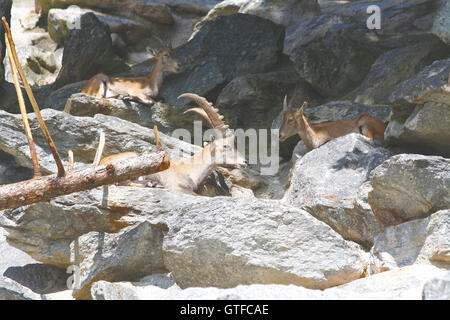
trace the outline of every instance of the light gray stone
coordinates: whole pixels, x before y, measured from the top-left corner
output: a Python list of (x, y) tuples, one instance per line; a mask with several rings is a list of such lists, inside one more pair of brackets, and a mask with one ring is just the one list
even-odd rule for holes
[(432, 279), (428, 281), (424, 284), (422, 296), (423, 300), (450, 300), (450, 272), (448, 272), (440, 277)]
[(373, 144), (368, 138), (358, 134), (350, 134), (331, 141), (320, 147), (309, 152), (297, 161), (292, 173), (290, 185), (284, 196), (283, 201), (296, 207), (304, 209), (317, 218), (325, 222), (344, 237), (370, 247), (375, 236), (383, 230), (383, 226), (376, 218), (369, 206), (365, 205), (367, 191), (363, 185), (367, 180), (371, 171), (391, 156), (390, 152)]
[(434, 156), (427, 156), (412, 154), (400, 154), (394, 156), (383, 163), (370, 173), (370, 182), (372, 189), (368, 194), (368, 200), (374, 213), (379, 221), (386, 226), (400, 223), (419, 218), (424, 218), (441, 209), (448, 209), (450, 201), (450, 160), (445, 158)]

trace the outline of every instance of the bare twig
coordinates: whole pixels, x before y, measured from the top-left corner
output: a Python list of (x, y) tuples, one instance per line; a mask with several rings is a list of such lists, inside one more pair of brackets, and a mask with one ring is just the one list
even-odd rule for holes
[(160, 139), (158, 128), (155, 124), (154, 129), (155, 140), (156, 142), (157, 150), (160, 151), (162, 150), (162, 145)]
[(36, 149), (30, 127), (27, 114), (24, 100), (18, 79), (17, 74), (15, 62), (12, 55), (11, 48), (8, 43), (7, 35), (5, 33), (5, 41), (11, 68), (14, 84), (17, 94), (19, 105), (20, 110), (22, 117), (25, 133), (27, 138), (33, 164), (34, 178), (39, 177), (42, 175), (38, 158), (36, 153)]
[(72, 172), (74, 168), (74, 157), (73, 152), (74, 151), (70, 150), (68, 152), (68, 160), (69, 164), (68, 168), (68, 172)]
[(94, 158), (93, 165), (97, 167), (101, 160), (101, 159), (105, 144), (105, 134), (106, 133), (102, 132), (100, 134), (99, 144)]
[[(42, 117), (37, 103), (34, 97), (33, 93), (23, 72), (22, 68), (18, 59), (11, 33), (10, 29), (5, 17), (2, 17), (2, 21), (5, 31), (5, 42), (7, 47), (9, 47), (8, 52), (9, 58), (10, 56), (10, 61), (13, 60), (19, 74), (28, 96), (39, 123), (42, 131), (51, 151), (56, 163), (58, 170), (58, 177), (64, 176), (65, 172), (64, 167), (59, 154), (53, 141)], [(12, 70), (16, 70), (14, 67)]]

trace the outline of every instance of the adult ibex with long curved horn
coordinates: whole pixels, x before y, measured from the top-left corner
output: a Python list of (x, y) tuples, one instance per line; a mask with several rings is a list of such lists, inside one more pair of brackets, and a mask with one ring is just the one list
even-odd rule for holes
[(308, 152), (319, 147), (329, 141), (353, 132), (362, 134), (371, 139), (375, 138), (382, 141), (384, 140), (384, 133), (386, 129), (386, 124), (378, 118), (368, 114), (361, 114), (357, 119), (332, 121), (311, 125), (306, 118), (303, 112), (307, 105), (306, 101), (297, 111), (288, 106), (285, 96), (283, 104), (283, 114), (282, 125), (280, 129), (280, 141), (284, 141), (292, 135), (299, 134), (306, 147)]
[[(216, 134), (216, 138), (204, 146), (202, 150), (190, 157), (177, 161), (170, 161), (170, 166), (167, 170), (145, 177), (141, 177), (139, 183), (145, 183), (148, 181), (159, 184), (168, 190), (182, 192), (195, 195), (199, 187), (215, 168), (220, 167), (230, 167), (234, 168), (247, 166), (247, 162), (243, 155), (237, 150), (236, 137), (234, 134), (223, 121), (223, 116), (219, 114), (216, 108), (204, 98), (192, 93), (184, 93), (177, 98), (189, 98), (198, 104), (202, 108), (191, 108), (185, 112), (196, 112), (204, 117), (213, 128)], [(137, 156), (137, 154), (128, 152), (114, 155), (104, 158), (99, 164), (107, 163), (132, 156)]]

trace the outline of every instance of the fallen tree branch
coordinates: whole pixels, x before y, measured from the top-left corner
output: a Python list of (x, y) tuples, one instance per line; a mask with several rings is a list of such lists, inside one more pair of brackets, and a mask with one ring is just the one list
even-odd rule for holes
[(166, 151), (161, 151), (151, 154), (146, 154), (133, 158), (106, 164), (95, 167), (91, 165), (81, 170), (67, 172), (64, 177), (59, 177), (55, 174), (31, 180), (0, 186), (0, 210), (18, 207), (42, 201), (48, 201), (52, 198), (63, 195), (94, 188), (105, 185), (136, 179), (141, 176), (152, 174), (169, 168), (169, 158)]

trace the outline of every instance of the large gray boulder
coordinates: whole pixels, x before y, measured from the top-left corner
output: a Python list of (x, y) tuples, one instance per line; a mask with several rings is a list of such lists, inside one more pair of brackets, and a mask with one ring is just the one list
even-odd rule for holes
[(163, 247), (165, 266), (171, 271), (176, 282), (181, 288), (213, 286), (223, 288), (230, 288), (238, 285), (255, 283), (266, 284), (294, 284), (309, 288), (322, 289), (351, 281), (362, 276), (367, 265), (366, 254), (356, 243), (345, 240), (328, 226), (314, 218), (305, 211), (284, 205), (278, 201), (249, 198), (235, 198), (218, 197), (180, 207), (167, 218), (168, 232), (164, 239)]
[(194, 30), (194, 34), (208, 21), (209, 21), (220, 15), (228, 15), (236, 13), (244, 13), (259, 16), (285, 26), (287, 28), (297, 24), (299, 20), (306, 20), (320, 13), (320, 7), (316, 0), (305, 0), (301, 1), (295, 0), (274, 0), (261, 0), (257, 1), (245, 0), (226, 0), (220, 2), (213, 7), (204, 18), (195, 25)]
[(413, 77), (399, 84), (394, 90), (389, 99), (393, 104), (393, 117), (386, 130), (385, 137), (389, 143), (400, 145), (412, 152), (446, 156), (450, 156), (450, 138), (448, 130), (450, 123), (450, 59), (438, 60), (426, 67)]
[[(107, 186), (55, 198), (48, 202), (43, 202), (21, 207), (16, 209), (4, 210), (0, 216), (0, 226), (7, 230), (6, 239), (9, 244), (25, 252), (38, 261), (65, 268), (72, 264), (71, 260), (70, 243), (79, 237), (90, 232), (116, 233), (137, 221), (144, 221), (143, 216), (148, 215), (152, 217), (150, 221), (155, 224), (164, 223), (164, 214), (170, 213), (177, 207), (202, 198), (173, 193), (160, 189)], [(129, 217), (130, 213), (134, 217)]]
[(336, 98), (343, 97), (358, 86), (368, 73), (372, 65), (382, 52), (379, 48), (375, 47), (365, 36), (367, 29), (357, 24), (346, 24), (337, 16), (319, 16), (308, 20), (300, 24), (296, 29), (287, 36), (284, 51), (294, 63), (297, 71), (316, 90), (324, 97)]
[(366, 77), (357, 91), (355, 101), (360, 103), (371, 104), (385, 104), (389, 103), (389, 96), (397, 85), (404, 81), (409, 79), (414, 76), (425, 67), (432, 63), (433, 61), (447, 57), (450, 47), (445, 46), (437, 37), (425, 35), (423, 40), (411, 45), (391, 50), (383, 54), (375, 61)]
[(166, 289), (155, 285), (149, 284), (144, 280), (137, 282), (113, 282), (99, 281), (93, 284), (91, 291), (93, 298), (97, 300), (120, 300), (124, 299), (143, 300), (412, 300), (431, 299), (448, 299), (448, 273), (438, 268), (428, 265), (414, 265), (382, 273), (356, 280), (347, 284), (323, 290), (314, 290), (295, 285), (263, 284), (240, 285), (233, 288), (224, 289), (212, 287), (202, 288), (198, 287), (188, 288), (181, 290), (175, 285)]
[(445, 274), (437, 277), (428, 281), (424, 284), (422, 296), (423, 300), (450, 300), (450, 271)]
[(385, 225), (393, 225), (415, 219), (426, 217), (439, 210), (448, 208), (450, 201), (450, 160), (442, 157), (411, 154), (399, 154), (387, 160), (370, 173), (370, 182), (372, 190), (368, 194), (368, 200), (377, 219)]
[(450, 269), (450, 209), (445, 209), (437, 212), (426, 218), (413, 220), (394, 226), (389, 227), (375, 238), (375, 243), (371, 250), (375, 266), (381, 266), (385, 269), (393, 269), (414, 264), (431, 264), (443, 268)]
[(325, 222), (344, 237), (370, 247), (375, 236), (383, 230), (383, 225), (379, 222), (367, 203), (367, 193), (370, 188), (366, 183), (371, 171), (391, 156), (390, 152), (373, 144), (368, 138), (354, 133), (333, 140), (320, 147), (309, 152), (297, 161), (292, 171), (292, 176), (289, 187), (284, 196), (283, 201), (308, 212), (320, 220)]
[(53, 86), (53, 89), (57, 89), (66, 84), (88, 79), (97, 73), (102, 72), (109, 74), (120, 73), (128, 70), (128, 66), (119, 58), (114, 54), (109, 29), (107, 25), (99, 21), (95, 14), (90, 12), (84, 14), (80, 19), (79, 28), (69, 30), (68, 36), (66, 40), (62, 60), (62, 66)]
[(444, 1), (444, 4), (438, 12), (437, 16), (434, 22), (432, 32), (435, 34), (445, 42), (450, 45), (450, 4), (448, 1)]
[[(64, 112), (51, 109), (44, 109), (41, 113), (58, 150), (64, 162), (66, 162), (68, 150), (73, 150), (77, 167), (84, 165), (81, 163), (92, 163), (97, 147), (100, 131), (105, 132), (106, 142), (103, 157), (113, 154), (128, 151), (141, 152), (152, 152), (156, 151), (153, 128), (146, 128), (134, 123), (111, 116), (98, 114), (93, 117), (76, 117)], [(0, 111), (0, 126), (2, 134), (0, 138), (0, 149), (12, 155), (18, 164), (25, 167), (32, 168), (26, 137), (23, 131), (23, 125), (20, 115)], [(34, 114), (29, 114), (30, 124), (36, 145), (37, 153), (43, 172), (48, 173), (56, 173), (56, 166), (41, 130)], [(161, 142), (172, 160), (177, 160), (199, 151), (200, 147), (160, 133)]]
[[(284, 28), (268, 20), (255, 16), (240, 14), (235, 14), (227, 16), (221, 16), (211, 21), (207, 22), (191, 41), (177, 49), (177, 58), (183, 67), (180, 73), (168, 76), (160, 94), (168, 104), (176, 104), (178, 95), (187, 92), (194, 92), (202, 96), (217, 95), (214, 91), (223, 86), (237, 76), (253, 73), (260, 73), (267, 72), (280, 61), (284, 37)], [(187, 100), (178, 102), (187, 104)]]
[(73, 293), (74, 298), (79, 299), (91, 299), (90, 290), (92, 283), (98, 280), (114, 281), (137, 280), (156, 271), (160, 271), (164, 270), (163, 254), (162, 253), (163, 231), (160, 227), (151, 224), (146, 221), (135, 226), (131, 226), (122, 230), (118, 233), (112, 234), (95, 232), (91, 232), (79, 237), (71, 243), (72, 258), (73, 264), (79, 267), (79, 282)]

